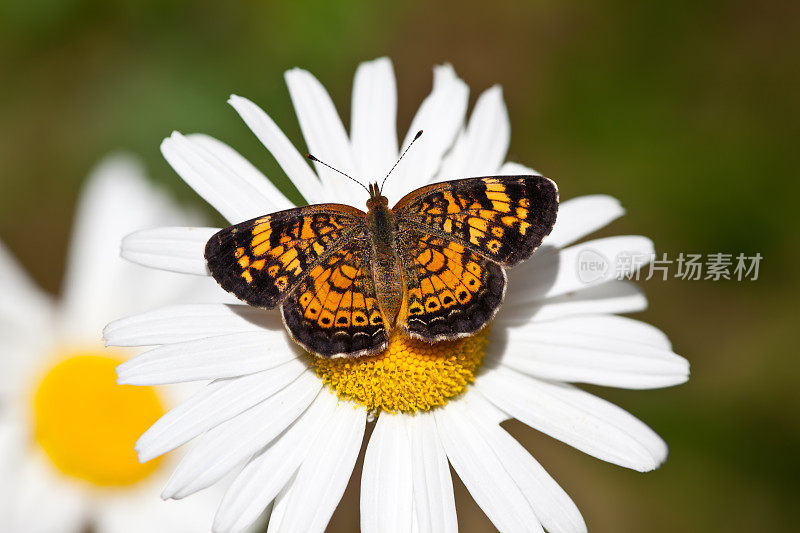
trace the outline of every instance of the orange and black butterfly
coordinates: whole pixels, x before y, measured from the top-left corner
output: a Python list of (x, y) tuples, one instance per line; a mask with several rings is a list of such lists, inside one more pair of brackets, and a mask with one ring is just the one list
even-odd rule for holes
[(379, 352), (386, 349), (392, 328), (400, 328), (409, 336), (431, 342), (472, 335), (485, 326), (498, 310), (506, 289), (505, 269), (529, 258), (555, 224), (559, 195), (554, 182), (540, 175), (467, 178), (425, 186), (408, 194), (390, 209), (376, 182), (368, 187), (367, 212), (342, 204), (309, 205), (270, 214), (222, 229), (207, 242), (204, 254), (212, 275), (223, 288), (250, 305), (267, 309), (281, 307), (283, 320), (293, 339), (309, 352), (321, 357), (355, 357)]

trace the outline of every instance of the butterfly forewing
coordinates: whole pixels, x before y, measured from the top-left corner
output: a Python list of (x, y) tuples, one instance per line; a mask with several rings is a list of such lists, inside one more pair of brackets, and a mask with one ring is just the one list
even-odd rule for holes
[(436, 235), (461, 244), (466, 248), (504, 266), (513, 266), (530, 256), (550, 232), (555, 222), (558, 204), (558, 190), (553, 181), (541, 176), (500, 176), (462, 179), (435, 184), (418, 189), (400, 200), (394, 208), (401, 229), (415, 229), (422, 233)]
[(342, 247), (354, 233), (363, 232), (364, 213), (346, 205), (326, 204), (296, 208), (279, 212), (240, 223), (221, 230), (208, 241), (205, 248), (205, 257), (212, 275), (224, 289), (250, 305), (268, 309), (278, 306), (314, 266), (323, 260), (325, 256)]

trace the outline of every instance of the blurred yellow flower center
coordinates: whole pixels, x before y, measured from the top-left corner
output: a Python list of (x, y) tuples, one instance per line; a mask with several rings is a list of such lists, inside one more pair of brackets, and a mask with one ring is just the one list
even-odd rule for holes
[(158, 467), (158, 459), (140, 465), (133, 447), (138, 437), (165, 412), (154, 388), (117, 385), (115, 367), (123, 361), (98, 353), (78, 353), (62, 360), (48, 370), (36, 389), (34, 397), (35, 438), (58, 469), (67, 475), (85, 480), (97, 486), (128, 486), (143, 480)]
[(474, 380), (476, 372), (481, 366), (488, 342), (488, 327), (476, 335), (462, 339), (431, 343), (408, 338), (395, 330), (385, 351), (378, 355), (351, 359), (345, 358), (325, 359), (311, 356), (311, 360), (318, 376), (340, 397), (349, 399), (365, 405), (368, 409), (392, 412), (426, 411), (446, 404), (448, 400), (460, 394)]

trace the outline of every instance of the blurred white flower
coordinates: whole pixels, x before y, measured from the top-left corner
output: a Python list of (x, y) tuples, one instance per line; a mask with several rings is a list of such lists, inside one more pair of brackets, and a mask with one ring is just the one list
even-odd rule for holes
[[(386, 354), (371, 358), (326, 360), (304, 356), (285, 333), (278, 314), (241, 305), (179, 305), (112, 322), (104, 332), (109, 345), (160, 345), (120, 366), (120, 382), (141, 385), (214, 379), (209, 385), (155, 423), (136, 444), (141, 460), (150, 460), (197, 437), (164, 490), (163, 497), (182, 498), (211, 485), (243, 462), (247, 462), (223, 498), (213, 525), (216, 531), (241, 531), (274, 501), (269, 531), (324, 531), (353, 471), (370, 412), (379, 416), (367, 448), (361, 486), (361, 527), (363, 531), (456, 531), (457, 523), (448, 460), (477, 502), (500, 531), (584, 531), (585, 523), (570, 497), (498, 423), (510, 416), (602, 460), (640, 471), (653, 470), (666, 459), (667, 446), (649, 427), (621, 409), (574, 386), (572, 382), (641, 389), (678, 385), (688, 378), (688, 363), (673, 352), (665, 335), (649, 324), (613, 315), (643, 310), (647, 301), (634, 284), (604, 277), (581, 282), (575, 260), (584, 247), (610, 258), (623, 251), (650, 255), (653, 243), (641, 236), (620, 236), (572, 244), (624, 214), (617, 200), (606, 196), (587, 196), (563, 202), (554, 231), (530, 260), (511, 271), (506, 301), (490, 330), (456, 343), (425, 344), (394, 337)], [(422, 128), (426, 135), (399, 166), (383, 192), (393, 204), (405, 193), (434, 181), (471, 176), (536, 173), (505, 158), (511, 133), (500, 87), (491, 87), (479, 97), (466, 125), (468, 88), (448, 64), (435, 68), (433, 90), (414, 117), (402, 147)], [(287, 84), (309, 152), (354, 177), (370, 180), (383, 176), (398, 157), (395, 80), (390, 60), (380, 59), (362, 64), (356, 72), (349, 137), (325, 89), (309, 72), (297, 68), (286, 73)], [(293, 205), (239, 153), (210, 137), (175, 133), (162, 144), (162, 153), (183, 179), (233, 224)], [(362, 208), (367, 196), (357, 185), (318, 165), (315, 172), (266, 113), (249, 100), (234, 95), (229, 100), (309, 203), (342, 202)], [(205, 275), (204, 244), (218, 229), (169, 227), (137, 232), (123, 241), (123, 256), (139, 263), (176, 272)]]
[[(174, 301), (220, 299), (221, 292), (211, 283), (195, 278), (137, 268), (119, 257), (119, 239), (134, 229), (193, 220), (147, 182), (137, 161), (117, 155), (102, 162), (88, 180), (80, 198), (70, 244), (61, 298), (53, 299), (36, 286), (0, 243), (0, 459), (0, 531), (7, 533), (80, 533), (90, 526), (96, 533), (149, 532), (196, 532), (212, 518), (209, 495), (175, 505), (158, 500), (158, 492), (173, 461), (168, 457), (159, 463), (140, 465), (132, 448), (137, 436), (176, 402), (162, 389), (117, 386), (114, 367), (137, 352), (127, 349), (104, 349), (100, 330), (109, 320)], [(36, 246), (47, 248), (53, 244), (49, 235), (38, 235)]]

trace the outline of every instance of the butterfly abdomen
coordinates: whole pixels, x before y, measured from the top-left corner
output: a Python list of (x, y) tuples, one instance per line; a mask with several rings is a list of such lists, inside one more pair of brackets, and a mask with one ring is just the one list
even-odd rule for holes
[(401, 306), (402, 300), (402, 274), (395, 241), (397, 225), (394, 214), (383, 204), (379, 204), (368, 211), (366, 222), (371, 239), (372, 251), (372, 266), (376, 292), (380, 307), (389, 323), (393, 325)]

